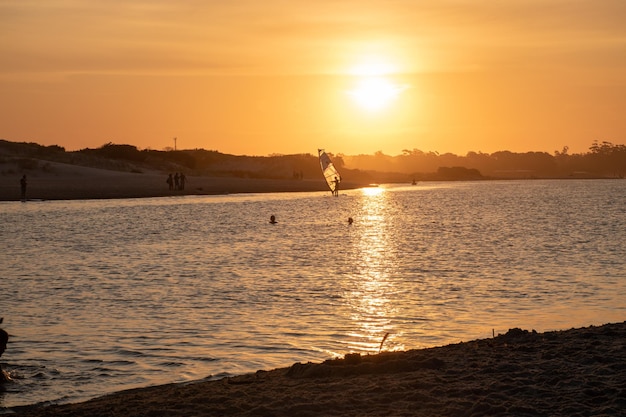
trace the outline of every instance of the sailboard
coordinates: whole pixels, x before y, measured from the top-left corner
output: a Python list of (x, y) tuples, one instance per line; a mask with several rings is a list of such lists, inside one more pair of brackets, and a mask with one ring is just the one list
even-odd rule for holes
[(319, 159), (321, 167), (322, 172), (327, 183), (333, 195), (338, 195), (338, 186), (341, 180), (341, 176), (335, 167), (330, 158), (323, 149), (318, 149)]

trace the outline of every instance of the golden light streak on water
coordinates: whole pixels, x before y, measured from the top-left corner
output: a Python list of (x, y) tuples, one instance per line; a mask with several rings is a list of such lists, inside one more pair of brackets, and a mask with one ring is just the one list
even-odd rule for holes
[(369, 187), (361, 189), (366, 198), (362, 199), (361, 215), (362, 221), (357, 229), (358, 236), (355, 251), (358, 268), (354, 276), (354, 289), (346, 297), (353, 310), (351, 317), (356, 327), (353, 335), (358, 341), (352, 342), (349, 349), (374, 353), (379, 351), (381, 343), (386, 334), (390, 333), (383, 350), (402, 350), (404, 346), (397, 344), (393, 345), (392, 341), (399, 334), (394, 330), (393, 317), (398, 314), (398, 310), (391, 301), (390, 295), (396, 292), (393, 280), (394, 272), (397, 266), (393, 250), (390, 245), (387, 214), (388, 210), (388, 200), (383, 188), (377, 187)]
[(377, 186), (371, 186), (369, 187), (365, 187), (361, 189), (361, 192), (366, 196), (376, 196), (384, 192), (384, 188)]

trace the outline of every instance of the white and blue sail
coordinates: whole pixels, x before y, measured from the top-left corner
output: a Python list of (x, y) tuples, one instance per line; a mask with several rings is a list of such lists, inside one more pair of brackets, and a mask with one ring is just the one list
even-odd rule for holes
[(330, 158), (323, 149), (318, 149), (319, 158), (322, 172), (327, 183), (332, 193), (336, 194), (341, 177)]

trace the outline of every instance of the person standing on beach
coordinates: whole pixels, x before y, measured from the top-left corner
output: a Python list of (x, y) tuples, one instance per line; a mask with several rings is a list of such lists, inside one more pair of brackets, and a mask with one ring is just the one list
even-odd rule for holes
[[(6, 346), (8, 342), (8, 334), (7, 332), (0, 328), (0, 358), (6, 349)], [(4, 318), (0, 318), (0, 323), (2, 323)]]
[(171, 173), (170, 173), (166, 181), (168, 185), (170, 191), (173, 190), (173, 177)]
[(179, 179), (180, 184), (180, 190), (184, 190), (185, 189), (185, 185), (186, 177), (181, 171)]
[[(9, 336), (7, 332), (5, 330), (1, 329), (0, 330), (0, 357), (1, 357), (5, 350), (7, 345)], [(5, 382), (10, 380), (10, 377), (2, 370), (0, 365), (0, 382)], [(2, 318), (0, 318), (0, 323), (2, 322)]]
[(21, 194), (21, 199), (22, 201), (26, 201), (26, 196), (27, 182), (26, 175), (23, 175), (21, 179), (20, 178)]

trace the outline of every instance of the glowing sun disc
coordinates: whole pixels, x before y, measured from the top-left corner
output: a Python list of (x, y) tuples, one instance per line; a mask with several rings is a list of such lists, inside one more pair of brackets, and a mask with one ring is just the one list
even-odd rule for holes
[(354, 88), (348, 92), (356, 104), (364, 109), (372, 111), (384, 109), (389, 106), (392, 102), (396, 100), (405, 87), (397, 85), (386, 78), (381, 76), (368, 76), (366, 77), (361, 77)]

